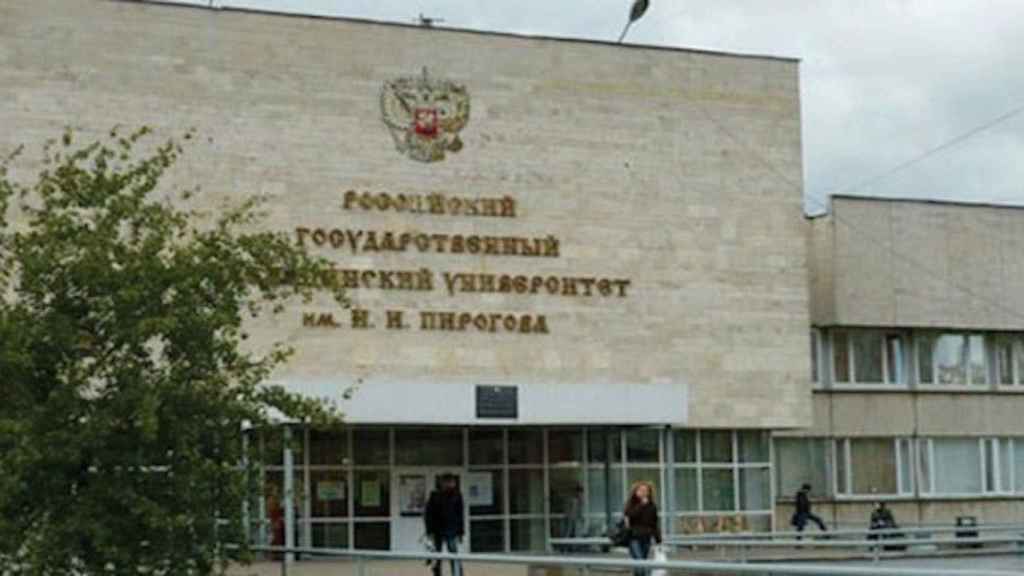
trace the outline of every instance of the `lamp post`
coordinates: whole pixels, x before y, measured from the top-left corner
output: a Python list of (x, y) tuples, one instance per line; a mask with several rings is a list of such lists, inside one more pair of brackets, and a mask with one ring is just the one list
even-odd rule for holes
[(618, 40), (618, 43), (622, 43), (632, 24), (641, 18), (649, 8), (650, 0), (635, 0), (630, 11), (629, 18)]

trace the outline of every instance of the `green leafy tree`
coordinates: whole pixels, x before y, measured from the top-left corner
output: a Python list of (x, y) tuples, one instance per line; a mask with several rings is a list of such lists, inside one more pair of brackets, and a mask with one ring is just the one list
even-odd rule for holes
[(248, 350), (246, 327), (249, 317), (281, 312), (289, 302), (327, 291), (344, 303), (329, 263), (309, 255), (284, 234), (261, 231), (258, 203), (250, 201), (211, 217), (185, 208), (196, 191), (171, 192), (158, 186), (193, 134), (160, 144), (144, 129), (124, 135), (115, 130), (96, 143), (78, 144), (71, 132), (43, 147), (41, 172), (27, 183), (13, 177), (18, 154), (0, 162), (0, 572), (13, 575), (176, 574), (203, 575), (222, 571), (231, 552), (225, 545), (244, 542), (243, 505), (253, 487), (255, 459), (246, 457), (242, 429), (267, 425), (274, 414), (330, 426), (340, 419), (334, 408), (266, 384), (272, 370), (287, 360), (290, 351), (277, 345), (267, 350)]

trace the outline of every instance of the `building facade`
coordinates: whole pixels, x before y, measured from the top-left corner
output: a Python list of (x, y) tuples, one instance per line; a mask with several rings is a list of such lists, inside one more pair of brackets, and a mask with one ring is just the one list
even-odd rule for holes
[[(812, 377), (815, 383), (813, 427), (775, 434), (775, 468), (779, 495), (792, 494), (803, 480), (811, 477), (826, 516), (838, 524), (862, 524), (875, 500), (887, 500), (901, 522), (951, 524), (959, 516), (973, 516), (984, 522), (1018, 522), (1024, 513), (1024, 427), (1021, 423), (1024, 353), (1024, 209), (951, 203), (836, 197), (828, 215), (811, 221)], [(779, 520), (788, 508), (780, 506)]]
[[(274, 378), (294, 390), (338, 402), (348, 429), (328, 432), (288, 425), (253, 437), (264, 453), (266, 495), (249, 508), (255, 538), (271, 539), (275, 502), (284, 500), (287, 541), (316, 546), (406, 549), (420, 546), (422, 500), (442, 473), (457, 474), (467, 501), (467, 543), (476, 553), (544, 549), (552, 536), (602, 532), (635, 480), (655, 483), (667, 533), (761, 530), (787, 526), (793, 487), (810, 480), (835, 523), (866, 524), (865, 500), (882, 495), (899, 501), (898, 516), (938, 522), (969, 508), (995, 520), (1024, 478), (1024, 443), (1012, 440), (1021, 364), (1013, 317), (978, 304), (977, 296), (1020, 310), (1020, 253), (1009, 253), (1018, 211), (991, 209), (968, 230), (960, 208), (837, 199), (833, 215), (808, 222), (803, 216), (798, 67), (794, 60), (140, 2), (105, 0), (42, 0), (0, 4), (0, 149), (43, 142), (69, 124), (92, 136), (116, 126), (150, 126), (163, 135), (194, 127), (200, 136), (168, 180), (168, 188), (202, 185), (196, 207), (213, 211), (258, 195), (268, 213), (265, 225), (335, 262), (353, 303), (347, 310), (325, 298), (252, 326), (256, 348), (283, 341), (298, 353)], [(935, 470), (977, 450), (981, 488)], [(896, 248), (921, 261), (941, 262), (930, 276), (902, 269)], [(878, 234), (867, 244), (837, 222), (849, 221)], [(971, 292), (951, 291), (934, 273), (949, 275)], [(959, 345), (964, 364), (949, 364)]]

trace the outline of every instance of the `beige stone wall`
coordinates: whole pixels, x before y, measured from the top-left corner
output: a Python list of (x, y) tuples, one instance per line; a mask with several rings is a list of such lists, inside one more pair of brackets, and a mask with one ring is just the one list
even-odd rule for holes
[(779, 437), (987, 437), (1000, 436), (1017, 437), (1021, 436), (1020, 414), (1024, 413), (1024, 394), (1009, 393), (873, 392), (836, 391), (814, 393), (813, 425), (800, 430), (777, 432)]
[(1024, 315), (1013, 311), (1024, 310), (1024, 209), (929, 202), (876, 200), (842, 197), (832, 199), (832, 214), (812, 222), (816, 244), (820, 239), (828, 255), (812, 258), (812, 321), (818, 325), (952, 327), (1003, 330), (1024, 329)]
[[(39, 144), (69, 123), (95, 135), (116, 124), (154, 126), (162, 136), (196, 126), (201, 140), (174, 175), (177, 184), (202, 184), (204, 207), (257, 194), (268, 198), (269, 227), (294, 234), (297, 228), (557, 237), (560, 247), (557, 259), (406, 253), (358, 253), (327, 248), (318, 251), (350, 269), (432, 270), (435, 289), (429, 292), (358, 290), (351, 294), (379, 329), (353, 331), (346, 314), (324, 303), (295, 307), (278, 321), (258, 326), (258, 343), (285, 340), (299, 352), (281, 379), (342, 390), (354, 381), (459, 381), (598, 385), (604, 382), (683, 384), (689, 391), (689, 404), (678, 406), (679, 422), (698, 426), (791, 428), (810, 424), (806, 226), (802, 214), (802, 191), (785, 182), (802, 181), (797, 64), (793, 61), (462, 32), (105, 0), (35, 0), (0, 3), (0, 149)], [(380, 117), (379, 96), (384, 81), (419, 73), (426, 65), (432, 75), (466, 85), (473, 105), (462, 151), (432, 165), (413, 161), (398, 152)], [(594, 298), (508, 294), (448, 294), (443, 271), (630, 279), (627, 295)], [(347, 190), (515, 198), (517, 218), (466, 218), (344, 210), (343, 193)], [(545, 316), (550, 334), (421, 331), (419, 313), (425, 310)], [(302, 312), (335, 313), (340, 329), (302, 327)], [(409, 329), (385, 331), (384, 310), (402, 310)]]

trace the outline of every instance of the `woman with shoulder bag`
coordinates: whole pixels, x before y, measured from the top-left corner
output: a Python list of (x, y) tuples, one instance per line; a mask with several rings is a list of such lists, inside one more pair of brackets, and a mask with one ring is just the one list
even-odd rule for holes
[[(631, 558), (639, 560), (645, 560), (649, 558), (653, 539), (659, 546), (662, 542), (662, 537), (656, 504), (654, 502), (655, 497), (653, 485), (645, 480), (634, 483), (624, 509), (624, 518), (629, 530), (629, 541), (628, 546)], [(634, 576), (647, 576), (647, 571), (643, 569), (638, 569), (634, 571)]]

